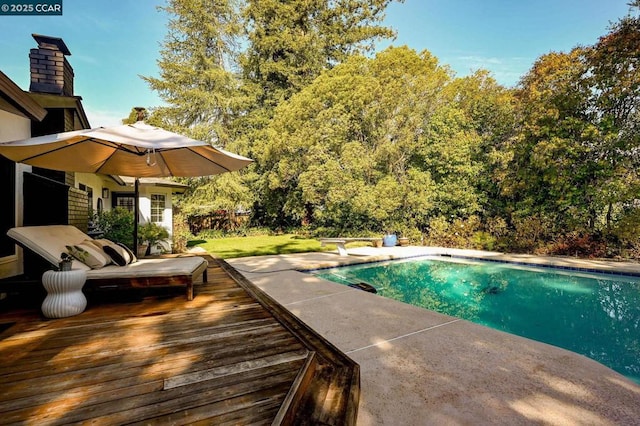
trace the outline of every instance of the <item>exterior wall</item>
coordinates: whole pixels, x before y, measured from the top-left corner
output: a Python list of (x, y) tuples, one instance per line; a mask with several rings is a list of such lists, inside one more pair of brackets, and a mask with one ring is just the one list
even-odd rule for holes
[[(74, 96), (74, 73), (73, 69), (65, 57), (63, 59), (63, 85), (64, 83), (63, 90), (63, 94), (67, 96)], [(58, 71), (55, 72), (58, 73)]]
[(148, 223), (151, 219), (151, 194), (161, 194), (165, 196), (165, 205), (163, 217), (163, 222), (156, 222), (165, 228), (169, 233), (169, 241), (161, 243), (162, 249), (155, 247), (151, 247), (151, 253), (157, 253), (162, 251), (171, 252), (173, 224), (172, 218), (172, 192), (171, 188), (156, 186), (145, 186), (141, 185), (140, 190), (140, 202), (139, 200), (141, 218), (140, 223)]
[[(147, 223), (151, 220), (151, 194), (161, 194), (165, 195), (165, 205), (163, 218), (163, 222), (158, 223), (167, 229), (170, 236), (168, 242), (162, 244), (164, 252), (171, 252), (171, 240), (173, 227), (172, 206), (172, 188), (161, 186), (150, 185), (142, 183), (139, 189), (139, 206), (140, 210), (139, 225)], [(81, 184), (93, 189), (93, 201), (92, 206), (93, 212), (97, 212), (98, 199), (102, 198), (102, 189), (105, 188), (109, 189), (109, 199), (102, 199), (104, 212), (112, 209), (112, 201), (113, 193), (129, 193), (133, 196), (134, 190), (133, 186), (120, 186), (109, 177), (102, 175), (83, 173), (75, 173), (75, 188), (79, 188)], [(152, 253), (157, 253), (161, 251), (156, 248), (152, 248)]]
[(0, 142), (6, 142), (28, 138), (31, 136), (31, 121), (27, 118), (14, 114), (5, 111), (0, 109)]
[(75, 173), (75, 182), (74, 187), (78, 189), (81, 184), (92, 189), (93, 191), (93, 196), (92, 205), (88, 207), (95, 213), (98, 209), (98, 200), (102, 198), (102, 188), (109, 188), (109, 198), (102, 200), (104, 210), (111, 210), (111, 193), (114, 191), (122, 191), (123, 187), (119, 186), (110, 179), (105, 176), (86, 173)]
[(81, 190), (74, 187), (69, 188), (68, 217), (68, 223), (75, 226), (83, 232), (87, 233), (88, 229), (89, 210), (88, 209), (88, 199), (87, 192)]
[[(5, 142), (28, 138), (31, 134), (31, 121), (27, 118), (0, 110), (0, 142)], [(4, 278), (22, 274), (23, 272), (23, 250), (17, 246), (15, 255), (0, 258), (0, 278)], [(15, 207), (16, 226), (22, 226), (23, 198), (21, 189), (23, 185), (23, 171), (30, 171), (31, 167), (18, 164), (16, 164), (15, 179), (16, 184)]]

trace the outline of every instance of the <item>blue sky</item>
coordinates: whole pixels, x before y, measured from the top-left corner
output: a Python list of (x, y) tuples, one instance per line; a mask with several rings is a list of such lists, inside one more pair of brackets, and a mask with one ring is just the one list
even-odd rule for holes
[[(397, 38), (392, 45), (407, 45), (419, 51), (426, 49), (452, 68), (460, 77), (480, 68), (490, 69), (497, 81), (506, 86), (514, 86), (540, 55), (553, 51), (567, 51), (578, 45), (590, 45), (607, 32), (608, 26), (628, 13), (627, 0), (407, 0), (402, 4), (394, 3), (388, 6), (386, 24), (397, 30)], [(166, 33), (167, 16), (156, 8), (163, 0), (63, 0), (63, 16), (0, 16), (0, 69), (26, 91), (29, 85), (29, 50), (37, 45), (30, 35), (36, 33), (63, 38), (72, 54), (68, 59), (75, 71), (75, 94), (83, 97), (83, 103), (93, 127), (119, 124), (120, 119), (127, 116), (132, 106), (157, 106), (161, 101), (138, 75), (156, 76), (160, 45)], [(379, 49), (386, 47), (390, 43), (380, 43)]]

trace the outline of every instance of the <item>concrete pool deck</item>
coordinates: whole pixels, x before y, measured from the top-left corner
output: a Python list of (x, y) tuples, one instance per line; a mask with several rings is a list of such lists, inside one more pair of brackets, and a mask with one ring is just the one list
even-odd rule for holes
[(478, 251), (416, 247), (372, 248), (372, 247), (347, 248), (350, 256), (342, 257), (334, 253), (310, 253), (230, 259), (229, 263), (252, 282), (361, 365), (361, 391), (358, 425), (477, 424), (590, 424), (607, 425), (640, 424), (640, 386), (593, 360), (565, 350), (323, 280), (299, 271), (340, 265), (430, 254), (440, 254), (599, 270), (606, 272), (624, 272), (640, 274), (640, 264), (514, 255)]

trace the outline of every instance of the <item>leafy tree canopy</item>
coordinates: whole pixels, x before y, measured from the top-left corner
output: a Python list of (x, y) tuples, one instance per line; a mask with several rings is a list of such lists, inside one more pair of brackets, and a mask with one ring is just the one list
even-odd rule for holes
[(452, 79), (451, 72), (426, 51), (420, 54), (404, 47), (387, 49), (372, 59), (356, 56), (322, 75), (299, 93), (277, 107), (272, 123), (265, 131), (265, 142), (256, 148), (256, 158), (265, 171), (262, 176), (263, 194), (276, 193), (280, 197), (262, 200), (274, 214), (283, 212), (295, 219), (336, 227), (379, 230), (404, 226), (423, 227), (431, 214), (461, 215), (471, 214), (479, 208), (477, 193), (472, 184), (480, 169), (472, 159), (480, 141), (475, 133), (467, 131), (468, 122), (463, 112), (449, 104), (445, 89)]

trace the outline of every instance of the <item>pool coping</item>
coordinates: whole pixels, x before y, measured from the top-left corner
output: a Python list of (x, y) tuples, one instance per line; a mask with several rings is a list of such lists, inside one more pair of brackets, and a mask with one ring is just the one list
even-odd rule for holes
[(559, 424), (623, 424), (640, 417), (640, 386), (602, 364), (573, 352), (409, 305), (324, 280), (307, 272), (311, 270), (445, 253), (480, 261), (488, 259), (525, 263), (519, 266), (561, 266), (594, 270), (597, 274), (627, 270), (634, 276), (640, 272), (640, 264), (620, 263), (613, 264), (569, 258), (550, 258), (444, 248), (408, 247), (384, 248), (361, 247), (348, 250), (350, 256), (342, 257), (332, 253), (311, 253), (231, 259), (230, 264), (295, 315), (359, 363), (361, 368), (361, 400), (358, 425), (399, 424), (526, 424), (530, 423)]
[(544, 264), (532, 262), (527, 262), (497, 259), (490, 258), (479, 256), (468, 256), (448, 254), (437, 254), (428, 254), (392, 257), (387, 259), (375, 260), (368, 260), (361, 262), (344, 264), (336, 266), (327, 266), (297, 269), (299, 272), (312, 273), (349, 266), (364, 265), (395, 261), (399, 261), (412, 259), (429, 258), (439, 260), (436, 258), (470, 260), (484, 262), (499, 263), (504, 264), (549, 269), (556, 269), (564, 271), (571, 271), (594, 274), (607, 275), (618, 277), (624, 276), (636, 278), (640, 278), (640, 271), (613, 271), (594, 268), (573, 267), (569, 266)]

